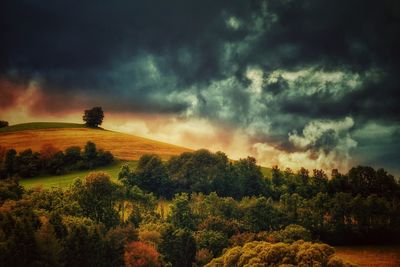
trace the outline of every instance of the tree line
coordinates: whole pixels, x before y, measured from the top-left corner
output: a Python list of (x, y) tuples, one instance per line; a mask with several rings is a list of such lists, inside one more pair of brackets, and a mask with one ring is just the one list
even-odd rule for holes
[(270, 177), (264, 177), (261, 168), (251, 156), (237, 161), (232, 161), (222, 152), (212, 153), (205, 149), (192, 152), (185, 152), (178, 156), (171, 157), (167, 162), (163, 162), (158, 155), (142, 155), (135, 170), (130, 170), (128, 166), (124, 166), (119, 174), (119, 179), (128, 186), (135, 185), (147, 192), (153, 192), (156, 196), (169, 199), (176, 193), (201, 193), (208, 194), (215, 191), (218, 196), (240, 199), (247, 196), (257, 196), (261, 195), (270, 198), (275, 201), (279, 201), (284, 194), (295, 194), (304, 199), (311, 199), (321, 193), (332, 196), (338, 193), (346, 193), (353, 197), (367, 197), (374, 194), (389, 201), (400, 198), (400, 185), (393, 175), (389, 174), (383, 169), (376, 170), (367, 166), (359, 166), (351, 168), (346, 174), (342, 174), (336, 169), (332, 170), (331, 178), (322, 170), (314, 169), (311, 173), (302, 167), (298, 172), (294, 172), (290, 169), (280, 170), (276, 165), (272, 168)]
[(58, 175), (76, 170), (86, 170), (95, 168), (101, 166), (105, 166), (111, 164), (114, 160), (113, 154), (109, 151), (105, 151), (97, 148), (95, 143), (88, 141), (83, 149), (78, 146), (71, 146), (62, 151), (50, 144), (46, 144), (42, 146), (39, 152), (33, 152), (32, 149), (27, 149), (17, 153), (16, 149), (6, 149), (0, 146), (0, 179), (10, 178), (16, 176), (22, 178), (28, 178), (40, 175)]

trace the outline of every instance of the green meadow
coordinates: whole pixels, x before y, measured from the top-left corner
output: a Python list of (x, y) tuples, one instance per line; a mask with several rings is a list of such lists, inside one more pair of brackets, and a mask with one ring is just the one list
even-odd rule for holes
[(116, 182), (118, 177), (118, 174), (121, 168), (124, 164), (128, 164), (131, 168), (135, 168), (137, 164), (137, 161), (119, 161), (111, 165), (90, 170), (87, 170), (69, 173), (61, 175), (51, 176), (41, 176), (30, 178), (20, 180), (20, 184), (24, 186), (26, 189), (30, 189), (36, 187), (50, 188), (55, 187), (65, 188), (72, 184), (73, 181), (77, 178), (83, 178), (92, 172), (99, 171), (103, 171), (108, 173), (113, 181)]

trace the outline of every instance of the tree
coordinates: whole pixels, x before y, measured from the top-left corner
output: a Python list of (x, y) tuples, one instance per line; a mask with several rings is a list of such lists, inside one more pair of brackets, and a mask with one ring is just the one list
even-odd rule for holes
[(81, 152), (81, 148), (78, 146), (72, 146), (65, 149), (65, 163), (68, 165), (72, 165), (77, 164), (81, 159), (82, 161)]
[(283, 184), (284, 180), (280, 171), (278, 167), (278, 166), (274, 165), (276, 166), (273, 166), (272, 171), (272, 182), (275, 186), (279, 187), (280, 186)]
[(162, 265), (159, 259), (159, 254), (155, 248), (151, 245), (138, 241), (129, 243), (126, 247), (124, 257), (126, 267), (158, 267)]
[(88, 127), (97, 127), (102, 124), (104, 117), (104, 113), (101, 107), (93, 107), (92, 109), (84, 111), (83, 120)]
[(242, 203), (244, 211), (244, 218), (245, 222), (249, 224), (250, 230), (256, 232), (268, 230), (273, 230), (281, 227), (281, 223), (280, 221), (282, 216), (277, 208), (275, 208), (271, 199), (267, 199), (264, 197), (260, 197), (258, 198), (246, 198), (242, 200)]
[(34, 152), (33, 153), (31, 149), (27, 149), (21, 152), (20, 152), (16, 158), (16, 171), (20, 177), (24, 178), (29, 177), (33, 177), (39, 174), (40, 168), (40, 161), (39, 154), (38, 152)]
[(179, 195), (177, 194), (173, 200), (171, 205), (169, 219), (170, 221), (175, 227), (180, 228), (193, 230), (195, 227), (194, 216), (189, 205), (189, 201), (187, 193), (183, 193)]
[(107, 247), (106, 251), (107, 255), (107, 262), (106, 266), (123, 266), (125, 261), (124, 256), (126, 246), (130, 243), (138, 240), (138, 232), (132, 224), (128, 224), (124, 226), (118, 226), (109, 230), (105, 236), (105, 243)]
[(51, 144), (43, 144), (40, 150), (40, 154), (41, 166), (44, 170), (46, 172), (54, 175), (61, 174), (63, 171), (65, 164), (65, 162), (64, 153), (57, 148), (55, 147)]
[(166, 171), (166, 169), (162, 162), (161, 158), (157, 155), (144, 155), (139, 159), (135, 174), (137, 185), (142, 189), (148, 192), (152, 192), (158, 196), (163, 196), (169, 198), (172, 196), (172, 186)]
[(91, 169), (95, 167), (96, 166), (96, 162), (97, 152), (96, 144), (90, 141), (88, 141), (85, 146), (82, 155), (83, 160), (84, 164), (83, 168), (87, 168)]
[(103, 244), (102, 240), (100, 240), (98, 232), (94, 229), (92, 229), (87, 225), (78, 223), (71, 226), (67, 237), (64, 242), (64, 249), (62, 254), (64, 259), (65, 267), (72, 267), (79, 266), (77, 267), (92, 266), (103, 266), (99, 263), (103, 263), (104, 261), (101, 256), (104, 255), (102, 248)]
[(311, 235), (310, 231), (303, 227), (299, 225), (293, 224), (287, 226), (283, 229), (279, 231), (274, 232), (273, 235), (276, 240), (280, 242), (291, 243), (295, 241), (301, 240), (306, 241), (311, 241)]
[(4, 171), (7, 177), (9, 177), (13, 176), (15, 171), (16, 171), (16, 157), (17, 153), (15, 149), (8, 149), (5, 155), (4, 164)]
[(62, 246), (56, 236), (53, 226), (48, 222), (44, 222), (35, 234), (36, 241), (38, 250), (38, 254), (39, 258), (37, 264), (39, 266), (47, 267), (51, 267), (62, 266), (61, 261)]
[(227, 247), (228, 247), (228, 239), (224, 233), (216, 231), (204, 230), (203, 231), (199, 231), (195, 233), (195, 237), (197, 245), (199, 249), (207, 249), (212, 252), (212, 253), (214, 257), (219, 256), (223, 249)]
[(10, 125), (9, 124), (7, 121), (0, 120), (0, 128), (6, 127)]
[(88, 175), (83, 182), (83, 183), (79, 180), (73, 185), (72, 190), (75, 198), (83, 209), (84, 215), (97, 222), (103, 222), (108, 228), (118, 223), (118, 215), (113, 205), (116, 203), (116, 196), (117, 188), (111, 181), (109, 175), (103, 172), (93, 172)]
[(229, 191), (232, 184), (232, 179), (229, 179), (229, 164), (227, 156), (220, 152), (212, 153), (204, 149), (203, 149), (192, 152), (185, 152), (178, 156), (171, 157), (167, 165), (168, 173), (170, 178), (175, 184), (178, 192), (195, 192), (210, 193), (213, 189), (225, 196), (228, 189)]
[(23, 187), (19, 185), (18, 181), (15, 179), (12, 178), (0, 181), (0, 205), (4, 203), (7, 200), (17, 200), (21, 198), (24, 191)]
[(238, 161), (234, 163), (234, 169), (236, 174), (237, 174), (240, 185), (240, 190), (243, 196), (255, 196), (260, 194), (261, 192), (263, 176), (261, 169), (256, 163), (256, 159), (252, 157), (248, 157)]
[(175, 267), (192, 267), (192, 263), (195, 261), (196, 249), (196, 244), (195, 240), (190, 231), (182, 229), (174, 229), (173, 227), (169, 227), (163, 231), (161, 238), (162, 240), (159, 246), (159, 251), (164, 255), (166, 260), (171, 263)]

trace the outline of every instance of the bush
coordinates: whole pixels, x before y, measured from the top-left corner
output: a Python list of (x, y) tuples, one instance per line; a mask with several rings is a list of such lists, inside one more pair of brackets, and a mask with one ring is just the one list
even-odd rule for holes
[(241, 246), (237, 246), (226, 251), (221, 257), (214, 259), (208, 264), (206, 266), (210, 267), (231, 266), (300, 266), (304, 267), (309, 266), (327, 266), (331, 267), (338, 266), (354, 266), (341, 260), (334, 255), (334, 248), (324, 244), (313, 243), (301, 241), (298, 241), (292, 244), (287, 244), (281, 243), (273, 244), (262, 241), (254, 241)]

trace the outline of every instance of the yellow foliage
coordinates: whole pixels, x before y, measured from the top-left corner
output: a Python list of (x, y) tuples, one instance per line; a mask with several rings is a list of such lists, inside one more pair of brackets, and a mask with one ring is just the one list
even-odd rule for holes
[(237, 246), (226, 251), (221, 257), (214, 259), (208, 264), (205, 266), (210, 267), (230, 267), (281, 266), (279, 267), (298, 266), (307, 267), (312, 266), (317, 267), (321, 266), (336, 267), (348, 267), (355, 266), (344, 262), (334, 255), (334, 248), (333, 248), (325, 244), (298, 241), (291, 244), (281, 243), (274, 244), (263, 241), (254, 241), (245, 244), (244, 246)]

